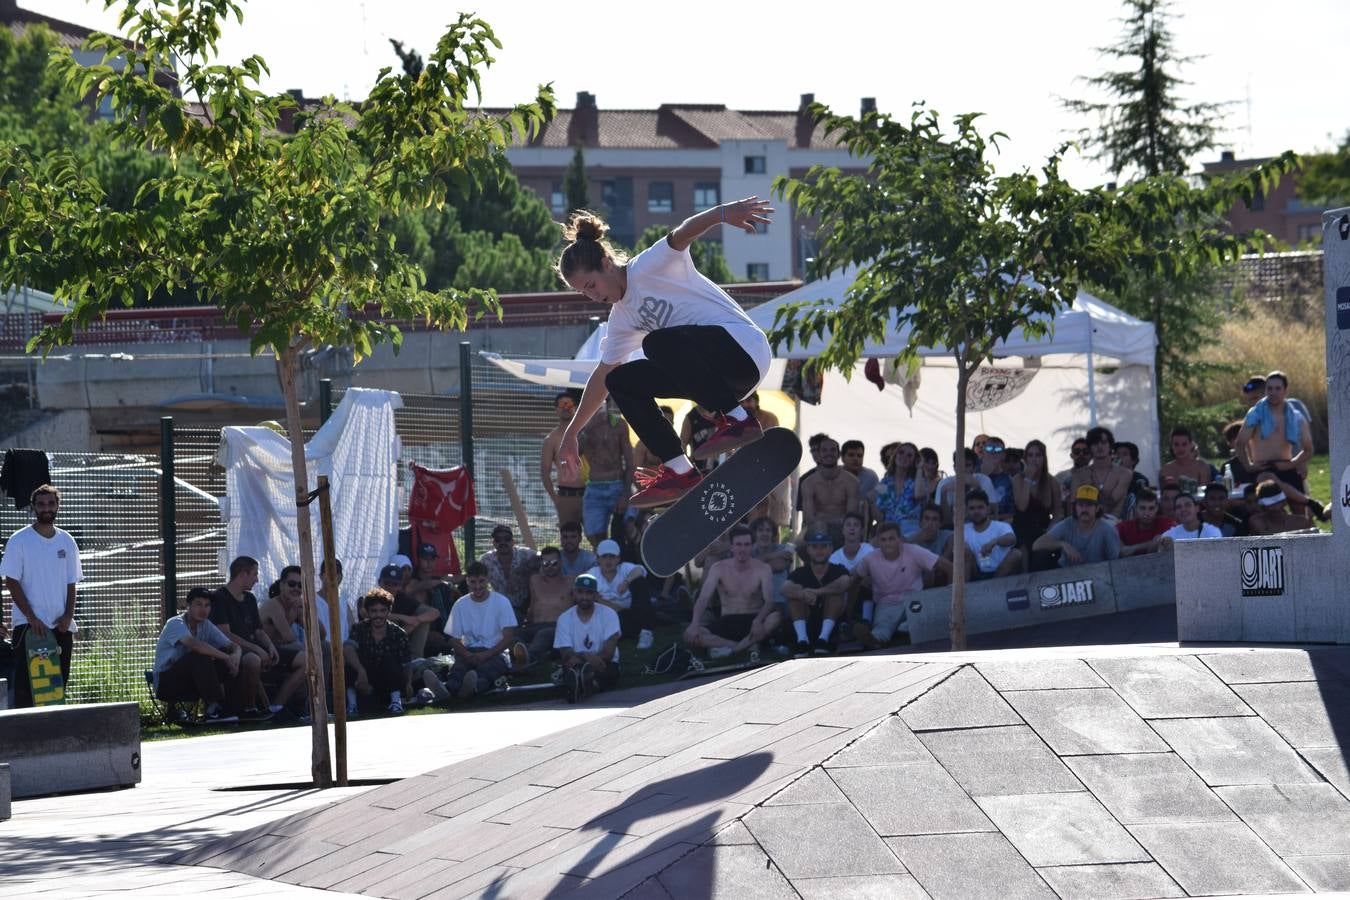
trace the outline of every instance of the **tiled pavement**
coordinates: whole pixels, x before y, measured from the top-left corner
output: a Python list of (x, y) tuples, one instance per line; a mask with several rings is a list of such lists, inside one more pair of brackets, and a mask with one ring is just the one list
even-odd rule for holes
[(387, 897), (764, 897), (1105, 898), (1350, 890), (1350, 650), (1117, 648), (799, 660), (728, 678), (234, 835), (176, 857), (178, 863), (235, 870), (292, 884)]

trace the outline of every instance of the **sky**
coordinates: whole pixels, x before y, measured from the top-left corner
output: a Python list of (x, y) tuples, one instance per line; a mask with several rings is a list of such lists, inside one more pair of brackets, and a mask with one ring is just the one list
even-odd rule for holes
[[(257, 0), (246, 5), (243, 26), (231, 24), (221, 42), (222, 58), (232, 61), (256, 52), (266, 59), (272, 72), (261, 85), (268, 90), (302, 89), (306, 96), (364, 97), (380, 67), (397, 64), (389, 37), (427, 52), (460, 10), (473, 11), (490, 23), (503, 46), (482, 79), (486, 106), (504, 106), (531, 100), (540, 83), (551, 82), (561, 107), (572, 107), (578, 90), (595, 93), (600, 109), (652, 109), (663, 103), (722, 103), (733, 109), (795, 109), (802, 93), (812, 93), (835, 111), (856, 114), (862, 97), (875, 97), (880, 111), (903, 116), (920, 100), (944, 115), (984, 112), (986, 128), (1007, 133), (998, 162), (1001, 172), (1037, 166), (1062, 142), (1093, 122), (1061, 109), (1059, 97), (1095, 98), (1081, 79), (1120, 64), (1101, 57), (1096, 48), (1116, 43), (1120, 30), (1120, 0), (964, 0), (957, 2), (832, 0), (828, 4), (751, 0), (691, 0), (678, 4), (619, 3), (608, 0), (555, 4), (502, 0), (472, 6), (411, 0)], [(1348, 67), (1333, 51), (1350, 45), (1350, 8), (1345, 0), (1306, 0), (1288, 7), (1259, 0), (1175, 0), (1174, 43), (1182, 54), (1199, 57), (1182, 69), (1184, 100), (1231, 103), (1221, 146), (1242, 158), (1331, 149), (1350, 128), (1342, 79)], [(24, 8), (96, 28), (115, 29), (115, 14), (82, 0), (19, 0)], [(1080, 187), (1111, 179), (1104, 166), (1072, 151), (1061, 171)]]

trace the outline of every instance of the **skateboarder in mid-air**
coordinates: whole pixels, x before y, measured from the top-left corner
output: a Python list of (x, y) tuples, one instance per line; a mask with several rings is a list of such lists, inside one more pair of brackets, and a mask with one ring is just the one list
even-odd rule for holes
[[(564, 478), (574, 477), (578, 467), (578, 433), (601, 407), (610, 394), (641, 441), (663, 463), (656, 469), (637, 472), (638, 490), (629, 501), (633, 507), (644, 508), (669, 505), (699, 483), (701, 475), (686, 456), (678, 435), (658, 409), (657, 398), (686, 398), (719, 415), (715, 433), (694, 452), (697, 459), (710, 458), (755, 441), (762, 433), (759, 423), (740, 405), (766, 375), (772, 356), (766, 335), (724, 291), (696, 270), (689, 253), (690, 244), (714, 225), (728, 224), (752, 233), (773, 213), (767, 201), (752, 197), (716, 206), (688, 218), (657, 243), (629, 260), (614, 251), (604, 239), (609, 227), (596, 215), (575, 211), (563, 231), (568, 242), (555, 267), (563, 281), (589, 299), (612, 307), (599, 363), (590, 376), (575, 414), (562, 437), (557, 459)], [(646, 358), (625, 362), (640, 346)]]

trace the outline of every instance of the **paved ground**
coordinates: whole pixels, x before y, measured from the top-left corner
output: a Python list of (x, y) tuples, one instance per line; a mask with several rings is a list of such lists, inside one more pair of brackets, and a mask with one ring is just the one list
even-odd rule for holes
[(1350, 687), (1350, 649), (1306, 651), (1123, 646), (807, 660), (783, 663), (674, 694), (580, 726), (293, 815), (182, 854), (177, 861), (250, 873), (285, 883), (388, 897), (551, 896), (669, 898), (700, 897), (1137, 897), (1350, 890)]

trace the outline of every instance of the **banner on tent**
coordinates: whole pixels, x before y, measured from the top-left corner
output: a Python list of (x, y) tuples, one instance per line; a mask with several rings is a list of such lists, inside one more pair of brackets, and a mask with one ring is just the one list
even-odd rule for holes
[(1006, 368), (981, 366), (971, 376), (966, 388), (967, 412), (978, 412), (996, 408), (1010, 401), (1023, 393), (1039, 370), (1035, 368)]

